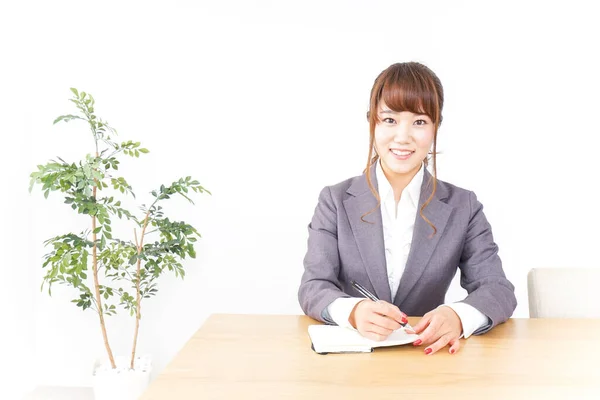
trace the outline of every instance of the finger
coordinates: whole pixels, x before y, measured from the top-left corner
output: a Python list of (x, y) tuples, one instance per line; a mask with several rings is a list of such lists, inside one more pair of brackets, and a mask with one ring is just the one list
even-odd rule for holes
[(460, 350), (461, 346), (461, 343), (459, 339), (457, 337), (456, 339), (450, 340), (448, 344), (450, 345), (449, 353), (451, 354), (455, 354), (456, 353)]
[[(419, 335), (420, 342), (419, 344), (423, 344), (428, 345), (434, 342), (439, 339), (442, 335), (447, 332), (441, 332), (440, 329), (441, 328), (439, 320), (435, 318), (431, 318), (428, 325)], [(416, 344), (419, 340), (418, 340), (413, 344)]]
[(431, 320), (431, 315), (427, 314), (426, 313), (416, 325), (411, 328), (413, 332), (409, 332), (409, 333), (413, 333), (420, 334), (429, 324)]
[(414, 328), (409, 324), (407, 324), (404, 328), (406, 332), (407, 333), (411, 334), (415, 334), (417, 333), (413, 330)]
[(393, 319), (376, 313), (372, 313), (368, 318), (368, 321), (373, 324), (390, 330), (391, 331), (398, 329), (402, 326), (399, 323)]
[(435, 353), (447, 345), (450, 339), (450, 335), (444, 335), (439, 338), (439, 339), (429, 346), (424, 349), (426, 355), (430, 355)]
[(390, 335), (393, 331), (393, 330), (373, 324), (369, 324), (365, 327), (365, 331), (373, 332), (386, 337)]
[(378, 341), (382, 341), (386, 339), (388, 335), (384, 335), (376, 332), (370, 331), (365, 331), (363, 335), (365, 337), (372, 340)]
[(388, 317), (393, 319), (399, 323), (403, 323), (403, 324), (408, 322), (406, 314), (402, 313), (397, 306), (391, 304), (384, 301), (379, 301), (375, 303), (374, 310), (377, 313)]

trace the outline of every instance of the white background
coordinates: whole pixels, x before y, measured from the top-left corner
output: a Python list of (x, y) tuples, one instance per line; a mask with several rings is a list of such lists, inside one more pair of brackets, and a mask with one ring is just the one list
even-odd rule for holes
[[(192, 175), (214, 194), (198, 198), (195, 207), (177, 199), (167, 205), (167, 212), (196, 226), (203, 236), (197, 247), (198, 259), (186, 262), (187, 278), (183, 281), (168, 277), (161, 282), (159, 296), (145, 303), (138, 350), (154, 355), (156, 375), (211, 313), (302, 313), (296, 300), (309, 223), (321, 188), (361, 173), (366, 161), (368, 127), (365, 117), (371, 85), (378, 73), (392, 63), (411, 60), (423, 62), (437, 73), (445, 87), (444, 122), (439, 134), (438, 176), (443, 179), (476, 192), (492, 225), (508, 277), (515, 285), (519, 304), (514, 317), (527, 317), (526, 273), (533, 267), (598, 267), (597, 155), (600, 133), (597, 125), (600, 85), (597, 51), (600, 26), (593, 2), (361, 1), (287, 1), (153, 2), (26, 1), (0, 5), (0, 102), (2, 222), (0, 292), (3, 389), (16, 391), (36, 384), (89, 385), (93, 359), (104, 354), (96, 316), (69, 303), (73, 292), (57, 286), (52, 297), (40, 291), (45, 238), (86, 228), (89, 219), (73, 214), (56, 194), (45, 200), (39, 190), (27, 193), (29, 172), (56, 155), (73, 162), (94, 149), (88, 129), (77, 122), (52, 126), (55, 116), (76, 111), (71, 107), (69, 86), (94, 94), (97, 114), (118, 129), (120, 139), (141, 141), (152, 153), (122, 164), (121, 172), (133, 186), (141, 203), (149, 201), (148, 191), (182, 176)], [(108, 319), (110, 339), (116, 354), (129, 354), (133, 321), (125, 316)], [(454, 281), (447, 300), (459, 300), (465, 293)]]

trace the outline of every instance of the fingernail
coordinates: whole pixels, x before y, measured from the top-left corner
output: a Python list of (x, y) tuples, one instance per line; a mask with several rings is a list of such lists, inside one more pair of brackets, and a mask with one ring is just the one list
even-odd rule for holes
[(401, 322), (405, 324), (409, 322), (408, 321), (406, 317), (402, 317), (401, 321), (403, 321)]
[(425, 348), (425, 354), (428, 355), (432, 352), (432, 349), (431, 348), (427, 348), (426, 350)]
[(423, 340), (419, 339), (414, 342), (413, 343), (414, 346), (417, 346), (421, 344), (423, 342), (421, 341)]
[(455, 349), (451, 349), (450, 352), (452, 354), (456, 353), (455, 352)]

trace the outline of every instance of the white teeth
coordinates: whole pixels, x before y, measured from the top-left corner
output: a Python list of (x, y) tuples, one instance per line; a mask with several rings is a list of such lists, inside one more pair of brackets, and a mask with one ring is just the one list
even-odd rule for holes
[(412, 151), (400, 150), (391, 149), (391, 152), (396, 155), (401, 156), (406, 156), (412, 154)]

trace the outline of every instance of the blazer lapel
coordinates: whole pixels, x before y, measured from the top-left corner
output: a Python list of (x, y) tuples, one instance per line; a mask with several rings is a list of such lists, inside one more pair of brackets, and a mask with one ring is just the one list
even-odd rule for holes
[(423, 273), (430, 259), (432, 254), (445, 230), (449, 218), (454, 208), (442, 201), (448, 196), (446, 192), (439, 184), (432, 200), (423, 211), (423, 213), (431, 223), (435, 226), (437, 230), (436, 234), (432, 237), (433, 229), (421, 216), (419, 211), (421, 207), (430, 196), (432, 189), (432, 175), (425, 169), (418, 209), (415, 222), (411, 247), (404, 272), (401, 278), (398, 290), (394, 300), (394, 304), (399, 305), (405, 300)]
[[(387, 277), (387, 270), (385, 258), (385, 250), (382, 225), (381, 211), (376, 199), (369, 187), (366, 179), (366, 175), (362, 175), (348, 188), (347, 193), (353, 195), (344, 201), (345, 207), (353, 234), (362, 260), (376, 295), (380, 299), (391, 303), (391, 293)], [(375, 171), (376, 163), (371, 169), (372, 183), (377, 191), (377, 183)], [(363, 218), (368, 222), (361, 221), (361, 216), (371, 210), (375, 210)]]

